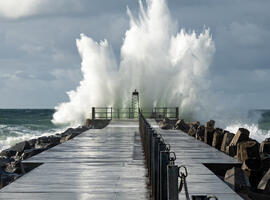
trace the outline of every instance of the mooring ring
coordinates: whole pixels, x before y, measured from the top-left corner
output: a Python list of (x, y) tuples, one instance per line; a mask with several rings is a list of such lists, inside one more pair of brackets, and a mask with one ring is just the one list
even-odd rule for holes
[(179, 177), (182, 178), (183, 177), (187, 177), (188, 175), (188, 174), (186, 166), (182, 165), (180, 166), (179, 167)]
[[(176, 160), (176, 156), (175, 152), (171, 151), (169, 153), (169, 160), (171, 161), (175, 161)], [(173, 157), (170, 156), (173, 155)]]
[(165, 144), (165, 149), (166, 151), (170, 151), (170, 146), (171, 148), (170, 144)]

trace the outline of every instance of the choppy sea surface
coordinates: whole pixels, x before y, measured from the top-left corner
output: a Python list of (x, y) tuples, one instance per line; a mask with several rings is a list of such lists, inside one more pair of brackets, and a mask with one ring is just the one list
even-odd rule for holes
[(228, 123), (227, 127), (222, 127), (229, 131), (233, 133), (237, 133), (238, 128), (245, 128), (249, 130), (250, 132), (250, 138), (256, 139), (257, 141), (262, 142), (265, 138), (269, 138), (270, 136), (270, 110), (252, 110), (248, 111), (247, 116), (238, 120), (233, 120), (235, 121)]
[(51, 135), (58, 132), (62, 132), (67, 128), (63, 126), (56, 126), (51, 122), (53, 114), (56, 111), (53, 109), (0, 109), (0, 151), (7, 148), (18, 142), (38, 137), (47, 135)]
[[(0, 151), (7, 148), (18, 142), (47, 135), (51, 135), (59, 132), (63, 132), (68, 126), (59, 126), (55, 125), (51, 122), (53, 115), (55, 111), (54, 109), (0, 109)], [(241, 127), (246, 128), (250, 131), (250, 137), (259, 141), (260, 142), (264, 140), (265, 138), (270, 137), (270, 110), (252, 110), (248, 112), (245, 120), (234, 121), (229, 123), (225, 126), (221, 127), (234, 133)]]

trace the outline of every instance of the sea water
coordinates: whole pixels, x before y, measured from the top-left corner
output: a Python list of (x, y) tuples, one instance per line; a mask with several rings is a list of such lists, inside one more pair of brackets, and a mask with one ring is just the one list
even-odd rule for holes
[(61, 132), (67, 127), (63, 126), (55, 125), (51, 122), (52, 116), (55, 111), (54, 109), (0, 109), (0, 150), (5, 149), (13, 145), (18, 142), (35, 138), (42, 136), (50, 135), (54, 134), (58, 132)]
[[(18, 142), (35, 138), (42, 136), (50, 135), (62, 132), (68, 127), (64, 126), (54, 125), (51, 120), (52, 120), (55, 109), (0, 109), (0, 150), (5, 149), (13, 145)], [(241, 127), (246, 128), (250, 131), (250, 137), (255, 139), (259, 141), (259, 142), (263, 141), (266, 137), (270, 137), (270, 110), (252, 110), (248, 112), (246, 120), (241, 120), (229, 123), (222, 128), (230, 131), (234, 133)]]

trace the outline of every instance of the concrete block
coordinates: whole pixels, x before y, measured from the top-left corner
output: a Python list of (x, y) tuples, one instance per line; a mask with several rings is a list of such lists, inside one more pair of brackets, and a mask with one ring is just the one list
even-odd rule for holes
[(250, 133), (247, 129), (243, 128), (239, 128), (239, 129), (232, 140), (230, 144), (231, 145), (229, 146), (236, 145), (240, 142), (244, 141), (248, 141), (249, 139), (249, 135)]
[(232, 140), (234, 136), (234, 134), (229, 132), (225, 132), (223, 138), (221, 146), (221, 151), (226, 152), (226, 147), (229, 146), (229, 145)]
[(243, 189), (250, 188), (250, 186), (251, 186), (248, 178), (244, 171), (240, 168), (233, 167), (232, 169), (226, 171), (225, 178), (224, 176), (224, 181), (232, 188), (236, 191)]
[(221, 147), (223, 139), (224, 134), (222, 129), (216, 129), (213, 136), (212, 146), (219, 150), (221, 149)]
[(270, 191), (270, 168), (265, 175), (263, 177), (258, 185), (258, 186), (257, 188), (264, 191), (264, 192), (269, 193)]
[(238, 160), (242, 161), (243, 162), (248, 159), (260, 159), (259, 148), (259, 143), (257, 141), (253, 140), (251, 141), (241, 142), (237, 144), (237, 156)]

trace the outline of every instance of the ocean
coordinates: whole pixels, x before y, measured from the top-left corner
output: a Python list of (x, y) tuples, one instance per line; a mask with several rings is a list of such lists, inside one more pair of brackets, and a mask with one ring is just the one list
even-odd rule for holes
[(68, 127), (64, 126), (59, 126), (55, 125), (51, 122), (53, 115), (55, 111), (54, 109), (0, 109), (0, 151), (7, 148), (18, 142), (42, 136), (52, 135), (53, 134), (62, 132)]
[[(56, 125), (51, 122), (53, 115), (55, 111), (54, 109), (0, 109), (0, 151), (7, 148), (18, 142), (42, 136), (51, 135), (59, 132), (60, 133), (67, 129), (67, 126), (62, 126)], [(259, 141), (259, 142), (263, 141), (266, 137), (270, 137), (270, 110), (252, 110), (248, 112), (247, 120), (243, 120), (228, 124), (226, 127), (220, 127), (235, 133), (239, 127), (247, 128), (251, 133), (250, 137), (255, 139)]]

